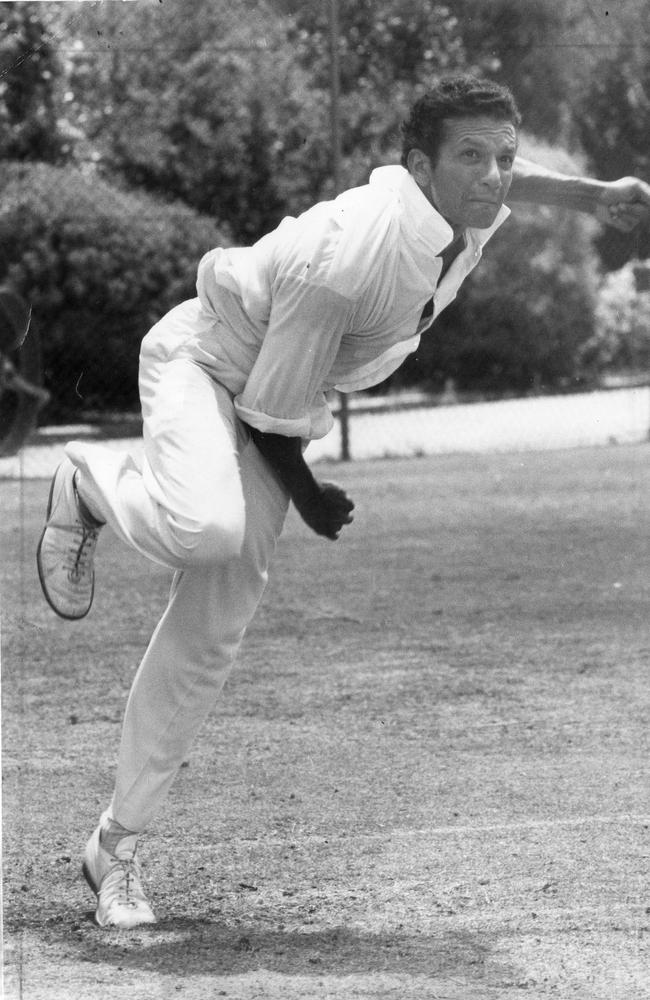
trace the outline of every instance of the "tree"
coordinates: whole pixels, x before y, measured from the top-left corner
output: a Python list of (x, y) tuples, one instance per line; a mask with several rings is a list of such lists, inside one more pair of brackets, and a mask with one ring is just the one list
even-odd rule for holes
[[(399, 160), (400, 125), (413, 101), (444, 73), (460, 71), (466, 63), (457, 21), (447, 4), (420, 0), (359, 0), (352, 4), (339, 4), (338, 52), (340, 69), (342, 153), (343, 157), (341, 182), (344, 188), (365, 182), (371, 170), (379, 164)], [(316, 0), (285, 0), (279, 5), (289, 18), (287, 37), (302, 67), (310, 73), (313, 87), (325, 109), (329, 110), (330, 96), (331, 37), (328, 4)], [(329, 175), (321, 177), (320, 194), (332, 194), (330, 157), (326, 161)]]
[[(614, 50), (607, 50), (595, 66), (591, 81), (579, 106), (578, 117), (580, 138), (597, 175), (607, 180), (633, 173), (650, 182), (650, 49), (637, 39), (650, 37), (650, 13), (646, 6), (638, 19), (631, 20), (626, 37)], [(611, 231), (604, 232), (597, 244), (605, 265), (615, 270), (632, 257), (645, 258), (650, 257), (650, 233), (647, 228), (637, 230), (628, 236)]]
[[(249, 242), (276, 224), (285, 212), (295, 213), (332, 192), (330, 126), (330, 44), (326, 5), (214, 0), (196, 0), (189, 8), (179, 0), (169, 0), (163, 5), (102, 5), (74, 22), (75, 48), (68, 67), (72, 119), (88, 138), (85, 154), (97, 163), (104, 174), (121, 178), (129, 184), (182, 199), (198, 210), (226, 220), (240, 241)], [(363, 1), (342, 6), (340, 45), (343, 82), (344, 185), (365, 182), (371, 168), (397, 155), (400, 122), (415, 92), (437, 73), (462, 66), (462, 47), (455, 32), (456, 24), (445, 5), (412, 0)]]
[(0, 6), (0, 158), (7, 160), (34, 160), (58, 162), (70, 148), (60, 127), (57, 84), (62, 71), (54, 42), (45, 29), (39, 3), (13, 3)]
[(82, 22), (74, 21), (75, 47), (68, 69), (73, 119), (87, 137), (85, 156), (96, 163), (102, 174), (167, 197), (179, 198), (202, 213), (227, 221), (238, 240), (250, 241), (278, 222), (286, 207), (278, 178), (282, 175), (282, 162), (308, 129), (297, 124), (304, 115), (300, 100), (307, 84), (288, 47), (278, 17), (262, 3), (197, 0), (189, 8), (178, 0), (170, 0), (164, 5), (107, 5), (94, 10)]
[(488, 5), (481, 0), (451, 0), (451, 8), (457, 16), (468, 64), (475, 72), (495, 79), (511, 87), (521, 109), (526, 130), (549, 141), (565, 138), (568, 109), (568, 66), (564, 49), (554, 44), (562, 35), (565, 14), (563, 5), (558, 5), (557, 0), (493, 0)]

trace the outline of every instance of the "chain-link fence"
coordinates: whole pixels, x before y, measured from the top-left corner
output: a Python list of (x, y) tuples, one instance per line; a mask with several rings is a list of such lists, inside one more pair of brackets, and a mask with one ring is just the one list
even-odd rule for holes
[[(335, 406), (336, 424), (326, 437), (309, 445), (306, 456), (310, 463), (339, 461), (345, 457), (344, 444), (347, 438), (348, 457), (352, 460), (461, 453), (516, 452), (562, 448), (638, 443), (647, 440), (650, 427), (650, 385), (644, 384), (577, 394), (471, 403), (437, 399), (414, 393), (399, 396), (373, 397), (359, 393), (351, 396), (344, 414), (339, 405)], [(15, 455), (0, 459), (0, 478), (48, 478), (62, 455), (65, 441), (73, 437), (104, 441), (110, 448), (128, 448), (137, 456), (141, 454), (140, 423), (135, 415), (101, 424), (84, 424), (40, 428), (30, 436), (25, 446)]]

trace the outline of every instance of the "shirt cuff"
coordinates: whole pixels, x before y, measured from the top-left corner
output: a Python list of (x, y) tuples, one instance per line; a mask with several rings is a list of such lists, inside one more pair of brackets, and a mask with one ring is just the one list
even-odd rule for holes
[(235, 397), (234, 406), (238, 417), (245, 423), (265, 433), (279, 434), (288, 437), (310, 440), (321, 439), (330, 431), (334, 423), (333, 416), (325, 400), (321, 405), (313, 407), (310, 413), (297, 418), (275, 417), (259, 411), (249, 409), (239, 402), (240, 397)]

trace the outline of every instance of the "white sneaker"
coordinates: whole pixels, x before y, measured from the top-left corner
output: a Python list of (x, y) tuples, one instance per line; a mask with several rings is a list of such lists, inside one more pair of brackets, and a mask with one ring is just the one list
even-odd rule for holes
[(37, 551), (37, 563), (40, 582), (46, 599), (54, 611), (63, 618), (75, 620), (84, 617), (90, 609), (94, 594), (94, 555), (101, 522), (95, 521), (83, 507), (75, 485), (75, 467), (67, 457), (58, 467), (53, 477), (48, 501), (46, 525), (41, 536)]
[(104, 817), (86, 845), (84, 861), (82, 871), (90, 887), (97, 897), (96, 921), (99, 926), (126, 929), (145, 924), (155, 924), (156, 919), (142, 888), (140, 867), (136, 857), (138, 834), (126, 832), (114, 821)]

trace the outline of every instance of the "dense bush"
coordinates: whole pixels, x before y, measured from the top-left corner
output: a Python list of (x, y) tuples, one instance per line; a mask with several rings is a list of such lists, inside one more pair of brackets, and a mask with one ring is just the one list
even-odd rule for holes
[(0, 157), (4, 160), (35, 160), (47, 162), (60, 162), (70, 150), (65, 132), (61, 127), (61, 85), (64, 72), (55, 37), (45, 34), (42, 16), (44, 4), (32, 3), (3, 4), (0, 10)]
[[(594, 60), (583, 93), (573, 108), (580, 144), (589, 157), (595, 176), (612, 180), (632, 173), (650, 182), (650, 49), (647, 44), (650, 31), (650, 5), (644, 0), (627, 0), (616, 6), (617, 31), (608, 39), (609, 45), (594, 47)], [(596, 245), (606, 270), (617, 270), (633, 258), (646, 258), (650, 256), (650, 226), (639, 227), (630, 234), (623, 234), (611, 228), (605, 228)]]
[(0, 277), (8, 276), (14, 287), (33, 304), (33, 323), (41, 335), (46, 385), (53, 397), (42, 417), (44, 421), (77, 419), (93, 410), (138, 410), (137, 360), (141, 338), (155, 321), (183, 298), (193, 297), (197, 263), (203, 253), (224, 239), (214, 222), (183, 205), (162, 203), (147, 195), (122, 192), (87, 173), (40, 164), (4, 163), (0, 187)]
[(599, 290), (595, 313), (595, 330), (593, 335), (583, 346), (581, 353), (582, 364), (588, 369), (611, 372), (647, 372), (650, 368), (650, 290), (647, 286), (650, 269), (650, 260), (642, 264), (635, 262), (628, 263), (621, 270), (606, 275)]

